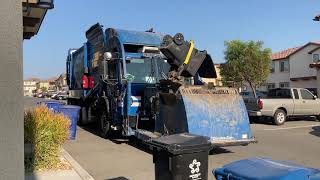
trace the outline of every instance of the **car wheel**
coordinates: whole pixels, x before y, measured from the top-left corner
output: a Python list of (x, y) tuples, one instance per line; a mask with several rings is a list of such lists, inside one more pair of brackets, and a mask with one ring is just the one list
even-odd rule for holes
[(276, 110), (276, 111), (274, 115), (274, 123), (277, 125), (283, 125), (285, 122), (287, 118), (286, 112), (284, 110), (280, 109)]
[(62, 100), (63, 100), (63, 98), (61, 96), (57, 99)]

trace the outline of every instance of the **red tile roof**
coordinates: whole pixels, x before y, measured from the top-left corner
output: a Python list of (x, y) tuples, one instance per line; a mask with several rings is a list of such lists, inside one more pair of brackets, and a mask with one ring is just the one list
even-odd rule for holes
[(301, 49), (302, 49), (310, 44), (313, 44), (320, 45), (320, 41), (312, 41), (308, 43), (303, 46), (292, 48), (290, 48), (286, 50), (282, 51), (272, 54), (271, 58), (272, 60), (276, 60), (286, 58), (288, 57), (297, 51)]
[(294, 48), (290, 48), (286, 50), (282, 51), (272, 54), (271, 59), (274, 60), (286, 58), (292, 54), (300, 48), (301, 47), (296, 47)]

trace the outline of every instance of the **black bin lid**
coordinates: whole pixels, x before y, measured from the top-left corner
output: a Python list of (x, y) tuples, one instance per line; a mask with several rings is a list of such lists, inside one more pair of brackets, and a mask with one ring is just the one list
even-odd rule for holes
[(182, 133), (180, 134), (176, 134), (165, 136), (164, 136), (154, 139), (150, 142), (153, 146), (167, 151), (174, 155), (190, 153), (193, 153), (205, 151), (209, 151), (212, 147), (208, 137), (200, 136), (186, 133)]

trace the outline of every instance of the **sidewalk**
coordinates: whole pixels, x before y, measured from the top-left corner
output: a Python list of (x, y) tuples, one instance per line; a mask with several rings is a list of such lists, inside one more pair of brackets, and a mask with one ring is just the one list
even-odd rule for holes
[(68, 152), (63, 149), (62, 152), (62, 158), (66, 159), (69, 163), (71, 165), (72, 169), (68, 170), (47, 171), (40, 172), (30, 173), (25, 174), (25, 180), (94, 180), (94, 178), (85, 170), (72, 158)]
[(73, 170), (63, 170), (55, 171), (39, 172), (30, 174), (26, 174), (25, 176), (25, 180), (83, 180), (77, 173), (76, 171), (72, 169)]

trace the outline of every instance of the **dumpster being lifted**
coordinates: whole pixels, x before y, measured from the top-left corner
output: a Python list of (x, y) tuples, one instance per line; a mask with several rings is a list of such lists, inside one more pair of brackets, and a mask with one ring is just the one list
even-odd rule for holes
[(251, 132), (247, 112), (243, 100), (236, 89), (223, 87), (216, 87), (212, 84), (204, 84), (200, 78), (216, 78), (216, 72), (211, 57), (207, 52), (196, 49), (193, 41), (185, 41), (183, 35), (178, 32), (174, 37), (153, 32), (143, 32), (115, 29), (111, 28), (104, 30), (101, 25), (95, 24), (86, 33), (87, 40), (81, 48), (70, 50), (67, 59), (67, 81), (69, 88), (68, 104), (81, 105), (81, 123), (96, 122), (99, 127), (101, 136), (108, 136), (119, 130), (125, 136), (134, 136), (145, 141), (151, 141), (156, 138), (173, 134), (188, 133), (208, 137), (213, 145), (219, 146), (238, 145), (246, 145), (254, 140)]

